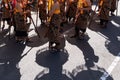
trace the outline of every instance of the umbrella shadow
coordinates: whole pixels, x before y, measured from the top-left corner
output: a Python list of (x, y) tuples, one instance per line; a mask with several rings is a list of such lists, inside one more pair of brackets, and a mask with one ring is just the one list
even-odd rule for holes
[(64, 65), (68, 59), (68, 55), (69, 57), (67, 50), (65, 50), (58, 52), (55, 51), (54, 53), (54, 51), (52, 52), (47, 49), (49, 48), (46, 48), (39, 50), (36, 55), (36, 63), (44, 67), (48, 68), (48, 71), (47, 72), (44, 70), (37, 75), (35, 79), (36, 80), (71, 80), (71, 78), (66, 75), (65, 76), (65, 71), (67, 74), (66, 70), (63, 70), (62, 65), (63, 67), (63, 63)]
[[(107, 73), (104, 68), (100, 68), (99, 66), (95, 65), (94, 67), (90, 68), (89, 68), (84, 65), (79, 65), (81, 66), (78, 66), (74, 69), (73, 69), (72, 73), (74, 77), (74, 79), (72, 80), (103, 80), (100, 78), (103, 78), (104, 73)], [(106, 77), (104, 75), (104, 78), (106, 80), (113, 80), (113, 79), (110, 75)]]

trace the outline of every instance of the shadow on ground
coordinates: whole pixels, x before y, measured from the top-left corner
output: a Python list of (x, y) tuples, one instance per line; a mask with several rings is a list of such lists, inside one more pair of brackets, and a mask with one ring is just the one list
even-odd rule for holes
[(68, 72), (62, 68), (63, 64), (65, 64), (67, 62), (68, 58), (68, 56), (69, 56), (67, 51), (65, 50), (58, 52), (54, 51), (50, 51), (46, 48), (39, 50), (36, 55), (36, 63), (37, 63), (42, 66), (48, 68), (48, 70), (44, 70), (37, 75), (35, 79), (36, 80), (72, 80), (71, 77), (67, 76), (66, 73), (70, 74), (68, 73), (70, 72)]
[[(101, 68), (96, 65), (95, 66), (90, 68), (90, 67), (83, 65), (79, 65), (81, 66), (78, 66), (74, 69), (73, 69), (72, 73), (74, 77), (74, 79), (73, 80), (103, 80), (103, 78), (102, 75), (107, 72), (102, 68)], [(115, 80), (110, 76), (106, 77), (104, 77), (104, 80)], [(102, 78), (102, 79), (101, 79), (101, 78)]]
[[(0, 47), (0, 79), (3, 80), (20, 80), (21, 75), (20, 74), (18, 64), (21, 59), (26, 55), (28, 54), (26, 52), (23, 56), (22, 54), (26, 46), (27, 45), (16, 43), (15, 44), (15, 40), (7, 38), (9, 37), (7, 36), (3, 38), (2, 39), (2, 40), (0, 44), (1, 45), (3, 46)], [(3, 43), (5, 45), (2, 45)]]
[(120, 51), (120, 38), (119, 40), (120, 36), (120, 23), (119, 19), (120, 21), (120, 16), (111, 16), (110, 19), (111, 21), (108, 23), (107, 28), (101, 28), (99, 24), (100, 23), (95, 22), (95, 20), (94, 20), (91, 22), (95, 24), (91, 24), (89, 27), (90, 30), (94, 31), (101, 36), (106, 39), (105, 43), (105, 47), (107, 48), (110, 53), (116, 56), (117, 56)]
[[(90, 45), (88, 42), (89, 38), (89, 37), (87, 34), (83, 40), (82, 40), (74, 38), (70, 38), (68, 37), (66, 38), (69, 43), (73, 45), (76, 45), (82, 52), (84, 56), (84, 59), (86, 63), (85, 65), (90, 67), (94, 66), (94, 63), (97, 63), (99, 59), (99, 57), (95, 55), (94, 50)], [(80, 53), (75, 53), (78, 54)]]
[[(31, 43), (27, 44), (27, 46), (34, 47), (38, 47), (43, 45), (48, 42), (48, 39), (43, 36), (46, 34), (47, 27), (44, 25), (42, 25), (35, 28), (37, 29), (36, 34), (34, 34), (30, 36), (30, 40), (33, 41)], [(39, 38), (39, 36), (40, 36), (40, 37)]]

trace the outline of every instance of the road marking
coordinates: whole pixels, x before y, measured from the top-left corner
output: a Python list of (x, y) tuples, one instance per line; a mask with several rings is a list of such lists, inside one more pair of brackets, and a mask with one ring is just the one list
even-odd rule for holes
[(4, 44), (3, 42), (1, 45), (0, 43), (0, 48), (6, 46), (5, 42)]
[(120, 51), (119, 53), (112, 63), (109, 67), (106, 72), (104, 72), (102, 76), (101, 76), (99, 80), (106, 80), (107, 78), (111, 73), (116, 66), (120, 60)]
[(119, 28), (120, 26), (120, 24), (115, 22), (115, 21), (112, 20), (111, 23), (115, 26)]

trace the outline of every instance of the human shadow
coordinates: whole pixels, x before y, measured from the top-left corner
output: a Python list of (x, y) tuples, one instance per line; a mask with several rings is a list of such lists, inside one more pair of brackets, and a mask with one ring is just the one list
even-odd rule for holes
[(95, 55), (94, 50), (90, 45), (88, 42), (89, 38), (89, 37), (90, 36), (86, 35), (84, 40), (75, 39), (74, 37), (74, 39), (72, 38), (66, 37), (68, 38), (66, 38), (69, 43), (73, 45), (76, 45), (82, 52), (84, 56), (84, 59), (86, 63), (85, 65), (89, 67), (93, 67), (95, 62), (96, 63), (97, 63), (99, 59), (99, 57)]
[(105, 47), (107, 48), (110, 53), (116, 56), (117, 56), (120, 51), (120, 40), (117, 38), (120, 37), (120, 22), (119, 21), (120, 17), (118, 16), (111, 16), (111, 18), (110, 16), (111, 20), (112, 21), (108, 22), (107, 28), (104, 29), (99, 27), (101, 26), (97, 24), (99, 23), (95, 22), (95, 20), (92, 21), (93, 25), (92, 23), (90, 27), (89, 25), (89, 29), (93, 31), (94, 31), (101, 36), (106, 39), (105, 43)]
[(95, 65), (94, 67), (90, 68), (84, 65), (79, 65), (81, 66), (78, 66), (74, 69), (73, 69), (72, 73), (74, 77), (74, 79), (72, 80), (104, 80), (102, 79), (109, 80), (113, 80), (113, 79), (110, 75), (106, 77), (104, 76), (103, 78), (104, 73), (107, 73), (104, 68), (100, 68), (99, 66)]
[[(72, 73), (73, 77), (73, 80), (100, 80), (101, 77), (102, 79), (102, 75), (103, 76), (105, 72), (107, 73), (105, 70), (105, 69), (99, 67), (94, 64), (97, 63), (99, 59), (99, 57), (95, 55), (94, 50), (90, 45), (88, 42), (89, 38), (88, 34), (87, 36), (86, 34), (84, 40), (74, 39), (76, 38), (70, 38), (68, 37), (66, 38), (68, 42), (72, 44), (72, 45), (76, 45), (82, 52), (84, 56), (85, 64), (78, 66), (74, 69), (73, 69)], [(108, 76), (107, 75), (106, 80), (112, 80), (114, 79), (110, 76)]]
[(26, 45), (17, 43), (14, 43), (16, 42), (12, 39), (7, 39), (8, 37), (9, 36), (5, 37), (2, 41), (2, 43), (6, 44), (0, 47), (0, 76), (1, 80), (20, 80), (21, 74), (20, 74), (18, 65), (19, 61), (28, 53), (26, 53), (23, 55), (22, 56), (23, 50), (24, 50)]
[(44, 70), (38, 74), (34, 80), (71, 80), (71, 78), (67, 76), (63, 73), (63, 68), (62, 67), (68, 59), (68, 55), (69, 57), (67, 50), (65, 50), (58, 52), (54, 51), (56, 52), (53, 51), (53, 52), (50, 51), (46, 48), (39, 50), (36, 55), (36, 63), (40, 65), (49, 69), (48, 72), (45, 72)]

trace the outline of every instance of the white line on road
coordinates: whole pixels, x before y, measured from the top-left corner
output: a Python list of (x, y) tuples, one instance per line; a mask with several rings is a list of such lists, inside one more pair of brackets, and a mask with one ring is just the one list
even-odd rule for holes
[(99, 80), (106, 80), (107, 78), (111, 73), (116, 66), (120, 60), (120, 52), (109, 67), (106, 72), (104, 72), (102, 76), (101, 76)]

